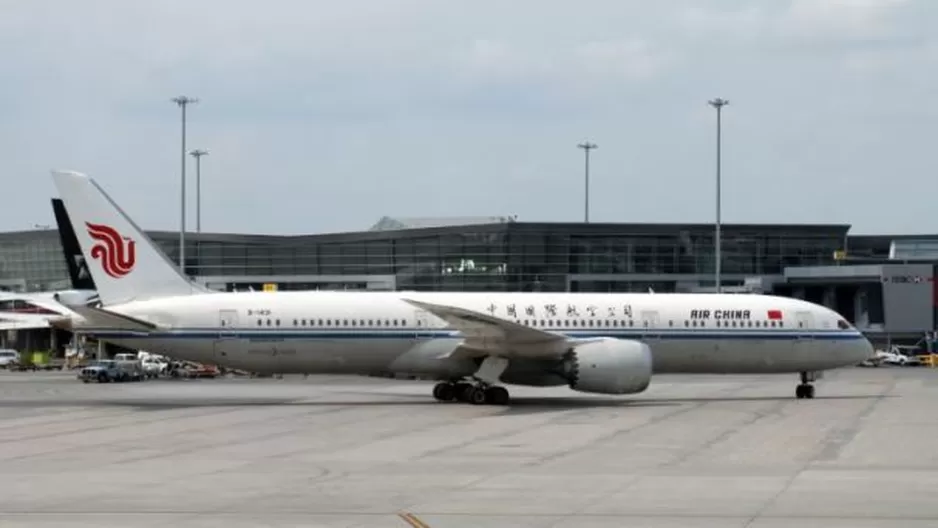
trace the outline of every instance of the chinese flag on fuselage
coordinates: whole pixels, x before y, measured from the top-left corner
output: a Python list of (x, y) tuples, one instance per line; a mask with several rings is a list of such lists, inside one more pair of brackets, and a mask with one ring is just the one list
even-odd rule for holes
[(782, 318), (782, 311), (780, 310), (768, 310), (767, 315), (769, 320), (781, 320)]

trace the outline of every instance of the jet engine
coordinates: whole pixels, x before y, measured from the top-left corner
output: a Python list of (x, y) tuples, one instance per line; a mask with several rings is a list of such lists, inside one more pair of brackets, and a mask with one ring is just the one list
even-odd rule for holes
[(629, 394), (642, 392), (649, 386), (652, 374), (652, 355), (649, 345), (636, 341), (603, 338), (597, 341), (592, 341), (577, 345), (566, 355), (564, 362), (564, 372), (571, 389), (581, 392), (608, 394)]

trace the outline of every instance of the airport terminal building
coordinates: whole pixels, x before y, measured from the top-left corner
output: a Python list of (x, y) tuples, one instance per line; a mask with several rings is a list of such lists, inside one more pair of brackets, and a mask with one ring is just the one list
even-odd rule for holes
[[(220, 234), (187, 234), (186, 272), (197, 281), (217, 290), (275, 289), (284, 290), (343, 289), (442, 291), (702, 292), (714, 290), (714, 229), (712, 224), (525, 223), (507, 217), (452, 219), (382, 219), (368, 231), (300, 236)], [(772, 293), (800, 298), (832, 307), (873, 336), (880, 335), (898, 339), (918, 338), (936, 329), (935, 265), (938, 261), (938, 237), (849, 236), (849, 225), (763, 225), (729, 224), (722, 227), (722, 271), (724, 291)], [(92, 284), (80, 259), (61, 244), (65, 238), (55, 229), (0, 233), (0, 287), (23, 291), (52, 290)], [(172, 261), (179, 262), (178, 232), (148, 232)]]

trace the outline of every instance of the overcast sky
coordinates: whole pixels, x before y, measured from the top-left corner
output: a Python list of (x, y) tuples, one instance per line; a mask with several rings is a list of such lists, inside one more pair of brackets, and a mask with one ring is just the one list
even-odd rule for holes
[(201, 99), (189, 112), (189, 147), (210, 150), (203, 162), (203, 230), (224, 232), (309, 233), (366, 229), (382, 216), (518, 215), (520, 221), (580, 221), (583, 216), (583, 152), (575, 146), (586, 138), (600, 146), (592, 155), (592, 220), (614, 222), (712, 222), (714, 217), (715, 113), (706, 100), (719, 96), (731, 100), (724, 110), (724, 222), (850, 223), (858, 233), (938, 233), (938, 0), (361, 0), (344, 2), (311, 0), (161, 0), (0, 0), (0, 173), (7, 198), (0, 204), (0, 231), (54, 223), (49, 200), (55, 193), (48, 170), (63, 167), (90, 173), (145, 229), (179, 229), (180, 111), (169, 99), (181, 93)]

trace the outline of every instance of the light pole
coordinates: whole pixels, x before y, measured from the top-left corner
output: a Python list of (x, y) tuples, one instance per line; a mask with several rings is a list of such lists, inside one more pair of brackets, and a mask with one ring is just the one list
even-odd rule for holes
[(721, 272), (721, 120), (722, 108), (730, 103), (729, 101), (721, 98), (716, 98), (707, 102), (717, 110), (716, 132), (716, 211), (715, 234), (715, 283), (716, 293), (722, 293)]
[(185, 276), (185, 241), (186, 219), (186, 146), (186, 124), (187, 106), (198, 102), (198, 99), (185, 96), (178, 96), (170, 99), (181, 108), (181, 117), (182, 121), (181, 136), (181, 210), (179, 250), (179, 266), (181, 271)]
[(585, 184), (584, 209), (584, 222), (589, 224), (589, 172), (590, 150), (598, 148), (598, 145), (592, 143), (588, 142), (581, 143), (576, 146), (584, 150), (585, 158), (585, 168), (584, 172)]
[(194, 149), (188, 153), (195, 158), (196, 162), (196, 232), (200, 234), (201, 232), (201, 157), (209, 154), (208, 150), (198, 149)]
[(210, 153), (206, 150), (202, 149), (194, 149), (188, 153), (195, 158), (196, 162), (196, 231), (197, 235), (196, 246), (196, 260), (198, 268), (201, 269), (201, 241), (200, 237), (201, 233), (201, 158)]

